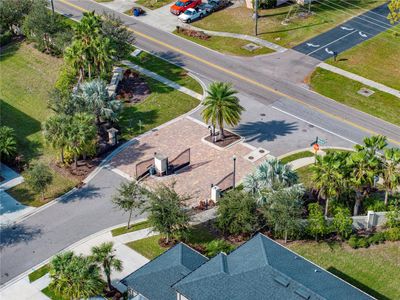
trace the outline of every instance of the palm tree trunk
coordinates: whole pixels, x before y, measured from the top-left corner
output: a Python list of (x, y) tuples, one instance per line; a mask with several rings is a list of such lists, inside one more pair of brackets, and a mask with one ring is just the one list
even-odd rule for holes
[(169, 235), (167, 232), (166, 237), (166, 244), (170, 243), (169, 242)]
[(219, 127), (219, 140), (223, 140), (224, 138), (224, 131), (222, 122), (220, 122)]
[(325, 218), (326, 218), (328, 214), (329, 199), (327, 196), (325, 206), (325, 214), (324, 212)]
[(75, 170), (77, 168), (78, 164), (77, 162), (78, 160), (77, 154), (74, 154), (74, 164)]
[(127, 229), (131, 228), (130, 227), (130, 223), (133, 209), (132, 207), (129, 214), (128, 224), (127, 225)]
[(356, 191), (356, 199), (354, 207), (353, 214), (354, 216), (358, 216), (360, 211), (362, 200), (362, 196), (360, 192), (358, 191)]
[(113, 290), (112, 289), (111, 281), (110, 274), (108, 274), (106, 275), (107, 279), (107, 283), (109, 291)]
[(41, 198), (43, 202), (45, 199), (45, 195), (43, 190), (41, 193)]
[(91, 79), (91, 63), (89, 63), (88, 66), (88, 75), (90, 81)]
[(386, 187), (385, 194), (384, 203), (386, 207), (388, 204), (388, 199), (389, 191)]
[(61, 150), (61, 155), (60, 156), (62, 164), (64, 164), (65, 159), (64, 158), (64, 147), (62, 147)]
[(285, 245), (287, 242), (287, 230), (285, 230), (284, 241)]

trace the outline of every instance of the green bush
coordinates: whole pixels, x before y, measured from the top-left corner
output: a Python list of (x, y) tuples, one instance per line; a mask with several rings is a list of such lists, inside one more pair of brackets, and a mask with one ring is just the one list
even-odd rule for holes
[(215, 256), (221, 252), (223, 252), (227, 254), (234, 250), (234, 246), (226, 241), (224, 240), (215, 240), (206, 244), (205, 248), (206, 254), (208, 257), (212, 257)]
[(383, 232), (377, 232), (369, 237), (368, 240), (369, 244), (374, 244), (376, 245), (382, 243), (386, 240), (385, 233)]
[[(277, 3), (277, 0), (260, 0), (258, 1), (259, 5), (258, 5), (260, 9), (268, 9), (276, 7)], [(254, 2), (253, 5), (254, 7)]]
[(12, 33), (9, 31), (5, 31), (5, 32), (0, 34), (0, 46), (4, 46), (11, 42), (12, 38)]
[(366, 198), (363, 205), (365, 208), (365, 212), (369, 211), (380, 212), (386, 211), (388, 210), (387, 207), (386, 207), (383, 199), (378, 198), (371, 196), (373, 197)]
[(364, 237), (360, 238), (358, 240), (358, 248), (368, 248), (370, 245), (368, 239)]
[(358, 237), (354, 235), (352, 235), (348, 241), (348, 245), (354, 249), (357, 249), (358, 247)]
[(59, 74), (59, 76), (55, 84), (55, 88), (59, 90), (61, 93), (65, 93), (68, 94), (77, 80), (76, 72), (70, 67), (69, 66), (65, 64), (62, 68)]
[(385, 231), (385, 234), (386, 240), (391, 241), (399, 241), (400, 239), (400, 228), (398, 227), (394, 227), (396, 228), (391, 228)]

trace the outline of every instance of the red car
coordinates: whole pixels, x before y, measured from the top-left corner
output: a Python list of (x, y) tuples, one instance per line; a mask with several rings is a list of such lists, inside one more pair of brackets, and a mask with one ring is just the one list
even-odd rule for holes
[(188, 9), (190, 8), (194, 8), (201, 4), (201, 0), (178, 0), (175, 4), (171, 6), (170, 11), (172, 14), (179, 15), (184, 12)]

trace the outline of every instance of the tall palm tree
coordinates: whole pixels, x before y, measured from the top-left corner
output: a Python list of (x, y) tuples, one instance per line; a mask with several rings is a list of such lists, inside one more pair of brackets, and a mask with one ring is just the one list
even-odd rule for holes
[(354, 208), (353, 213), (356, 217), (359, 214), (363, 199), (365, 198), (368, 192), (369, 187), (373, 185), (375, 176), (380, 167), (380, 159), (375, 155), (371, 155), (371, 152), (366, 149), (360, 149), (355, 152), (351, 153), (348, 157), (346, 163), (351, 171), (351, 176), (350, 181), (356, 192), (356, 199)]
[(79, 76), (78, 83), (80, 83), (85, 77), (86, 56), (85, 54), (83, 44), (79, 41), (74, 41), (71, 45), (65, 49), (64, 57), (66, 61), (74, 70)]
[(391, 148), (386, 150), (385, 148), (383, 161), (382, 166), (382, 170), (383, 184), (385, 188), (385, 205), (388, 206), (388, 197), (389, 193), (392, 193), (394, 189), (400, 185), (400, 148)]
[(111, 280), (111, 274), (112, 270), (115, 270), (121, 272), (123, 269), (122, 261), (116, 257), (115, 253), (115, 249), (113, 249), (113, 242), (105, 242), (100, 245), (93, 247), (91, 250), (94, 261), (100, 264), (107, 279), (108, 289), (110, 290), (112, 289)]
[(70, 121), (71, 117), (66, 115), (58, 114), (59, 115), (54, 115), (49, 118), (42, 124), (43, 134), (46, 142), (50, 144), (54, 148), (60, 150), (60, 159), (63, 164), (64, 162), (64, 150), (68, 142), (69, 126)]
[(210, 121), (214, 128), (217, 124), (219, 128), (219, 139), (222, 140), (224, 139), (224, 123), (230, 126), (235, 126), (239, 123), (241, 118), (241, 114), (245, 109), (240, 105), (238, 97), (236, 95), (237, 91), (233, 89), (231, 84), (220, 82), (213, 82), (209, 87), (207, 91), (208, 94), (203, 104), (205, 107), (201, 113), (204, 120), (207, 124)]
[(100, 270), (98, 266), (94, 264), (92, 259), (88, 257), (74, 255), (71, 251), (62, 253), (55, 256), (50, 263), (50, 271), (49, 271), (51, 282), (50, 287), (63, 296), (70, 299), (77, 299), (88, 298), (92, 296), (95, 296), (100, 293), (103, 287), (103, 283), (100, 276)]
[(4, 126), (0, 126), (0, 157), (3, 156), (7, 158), (9, 158), (16, 154), (17, 150), (17, 145), (15, 136), (14, 131), (11, 127)]
[(328, 214), (329, 205), (329, 201), (333, 198), (338, 197), (343, 186), (343, 178), (344, 178), (342, 170), (344, 163), (344, 159), (337, 153), (328, 153), (324, 156), (316, 156), (316, 163), (311, 167), (312, 173), (312, 180), (315, 187), (318, 191), (318, 196), (324, 198), (326, 202), (324, 214), (326, 218)]

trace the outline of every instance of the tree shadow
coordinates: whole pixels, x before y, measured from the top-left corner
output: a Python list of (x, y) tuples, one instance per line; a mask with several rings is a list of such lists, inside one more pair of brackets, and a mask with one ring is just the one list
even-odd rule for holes
[(42, 234), (42, 230), (37, 227), (26, 226), (20, 223), (15, 225), (14, 224), (3, 227), (1, 227), (0, 234), (0, 249), (9, 246), (17, 244), (21, 242), (27, 243), (32, 240), (36, 237)]
[(277, 33), (293, 31), (300, 29), (308, 28), (318, 26), (326, 23), (326, 21), (322, 21), (324, 22), (320, 22), (307, 25), (300, 26), (294, 27), (288, 27), (284, 29), (269, 31), (261, 32), (259, 33), (260, 35), (265, 34)]
[(1, 125), (6, 126), (12, 127), (14, 129), (18, 144), (18, 151), (24, 154), (25, 158), (29, 159), (37, 157), (40, 153), (41, 143), (37, 141), (29, 140), (28, 137), (35, 133), (40, 132), (41, 128), (41, 124), (40, 122), (14, 107), (2, 99), (0, 99), (0, 115)]
[(87, 185), (74, 192), (67, 196), (60, 199), (59, 202), (64, 204), (72, 202), (86, 200), (90, 199), (97, 198), (102, 195), (99, 193), (100, 189), (99, 187), (95, 187), (91, 185)]
[(263, 122), (261, 121), (245, 123), (246, 124), (240, 124), (234, 131), (245, 138), (247, 142), (256, 141), (260, 142), (269, 141), (273, 141), (280, 136), (285, 136), (292, 133), (299, 128), (296, 122), (289, 123), (284, 120), (279, 121), (275, 120), (271, 120), (273, 121)]
[(378, 299), (387, 300), (391, 299), (387, 297), (378, 292), (366, 285), (360, 282), (352, 277), (333, 267), (330, 267), (326, 270), (328, 271), (339, 277), (349, 283), (353, 285), (372, 296)]
[(2, 62), (13, 56), (15, 53), (20, 47), (21, 42), (13, 42), (9, 44), (0, 48), (0, 62)]
[(154, 55), (155, 55), (167, 60), (172, 63), (181, 67), (184, 67), (185, 65), (182, 60), (182, 55), (176, 52), (170, 51), (158, 52), (154, 51), (150, 53)]
[(142, 131), (144, 131), (143, 127), (154, 124), (159, 115), (159, 111), (154, 109), (143, 111), (138, 108), (135, 104), (134, 106), (129, 106), (125, 107), (120, 119), (120, 123), (121, 129), (131, 135), (136, 135)]

